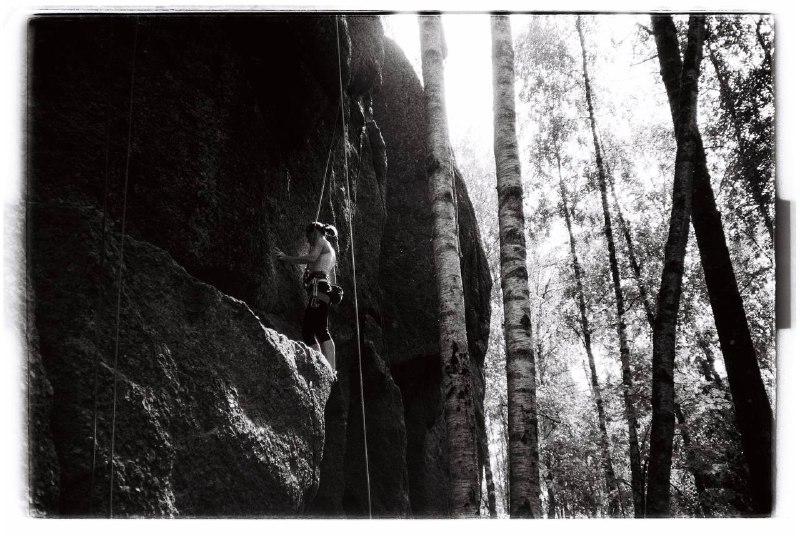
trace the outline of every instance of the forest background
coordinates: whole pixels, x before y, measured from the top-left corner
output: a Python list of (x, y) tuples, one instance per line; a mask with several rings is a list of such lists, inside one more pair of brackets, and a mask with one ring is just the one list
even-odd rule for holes
[[(614, 307), (591, 137), (581, 74), (581, 50), (573, 15), (512, 16), (516, 60), (517, 114), (525, 205), (534, 338), (538, 374), (540, 468), (552, 503), (574, 505), (578, 511), (549, 513), (553, 515), (604, 516), (601, 466), (603, 432), (599, 428), (577, 303), (579, 294), (570, 257), (570, 238), (575, 240), (588, 306), (588, 318), (616, 476), (628, 487), (620, 491), (631, 509), (625, 409), (623, 405)], [(648, 15), (610, 14), (584, 18), (590, 76), (602, 150), (613, 198), (612, 209), (633, 362), (634, 405), (642, 454), (647, 452), (651, 327), (646, 310), (654, 304), (669, 216), (670, 184), (674, 162), (674, 141), (671, 122)], [(756, 15), (709, 17), (709, 32), (700, 81), (698, 120), (706, 145), (712, 179), (771, 405), (775, 407), (774, 270), (772, 226), (772, 180), (748, 187), (743, 179), (754, 159), (761, 159), (763, 177), (772, 175), (773, 157), (744, 155), (743, 106), (757, 113), (749, 117), (766, 148), (774, 120), (773, 93), (745, 96), (772, 57), (755, 29), (774, 28), (773, 18)], [(680, 515), (735, 515), (746, 507), (737, 467), (740, 463), (725, 376), (694, 238), (690, 237), (677, 357), (676, 399), (687, 412), (677, 430), (685, 441), (677, 442), (672, 484)], [(470, 14), (448, 14), (442, 18), (449, 52), (445, 63), (448, 116), (454, 153), (467, 182), (494, 277), (492, 329), (486, 369), (487, 390), (486, 415), (500, 516), (507, 505), (506, 400), (505, 369), (492, 132), (490, 35), (486, 17)], [(416, 67), (420, 65), (415, 15), (385, 16), (386, 33), (398, 42)], [(565, 201), (571, 213), (574, 236), (569, 238), (562, 215)], [(688, 17), (674, 17), (683, 34)], [(628, 265), (628, 259), (639, 263), (640, 277)], [(568, 188), (560, 194), (559, 175)], [(758, 195), (767, 203), (759, 209)]]

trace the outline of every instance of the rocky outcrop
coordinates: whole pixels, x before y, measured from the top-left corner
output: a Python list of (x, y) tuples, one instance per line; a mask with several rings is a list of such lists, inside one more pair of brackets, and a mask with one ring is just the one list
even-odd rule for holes
[[(107, 512), (112, 441), (115, 449), (113, 510), (118, 515), (275, 515), (300, 514), (318, 485), (324, 438), (324, 408), (334, 378), (317, 353), (262, 325), (247, 305), (190, 276), (159, 248), (129, 237), (125, 241), (121, 294), (113, 292), (119, 280), (120, 237), (112, 229), (103, 234), (102, 217), (97, 211), (58, 203), (44, 203), (29, 210), (29, 218), (34, 222), (29, 253), (36, 296), (35, 314), (43, 363), (52, 384), (51, 428), (58, 458), (60, 511), (74, 516)], [(107, 260), (98, 246), (106, 243)]]
[[(129, 515), (281, 515), (364, 516), (367, 509), (360, 375), (362, 371), (372, 510), (377, 517), (443, 513), (441, 410), (438, 405), (437, 336), (427, 200), (420, 166), (419, 81), (394, 82), (398, 73), (414, 74), (400, 52), (385, 40), (377, 17), (353, 16), (339, 20), (346, 137), (342, 141), (335, 18), (328, 16), (262, 15), (40, 18), (31, 20), (29, 187), (31, 206), (28, 256), (42, 366), (30, 390), (43, 418), (30, 434), (52, 441), (58, 459), (51, 473), (34, 474), (32, 495), (41, 496), (45, 515), (79, 515), (105, 512), (108, 480), (90, 472), (95, 369), (98, 373), (98, 466), (108, 466), (109, 387), (112, 377), (118, 253), (123, 212), (126, 224), (124, 286), (121, 305), (114, 511)], [(320, 218), (339, 227), (339, 280), (347, 297), (332, 315), (339, 379), (332, 387), (305, 346), (296, 345), (305, 302), (298, 268), (278, 263), (271, 254), (275, 246), (292, 253), (304, 249), (302, 228), (316, 213), (330, 146), (330, 172), (324, 186)], [(471, 349), (479, 373), (488, 315), (488, 276), (463, 182), (459, 180), (459, 205)], [(356, 260), (361, 341), (356, 338), (351, 251)], [(347, 232), (347, 215), (352, 214), (354, 237)]]

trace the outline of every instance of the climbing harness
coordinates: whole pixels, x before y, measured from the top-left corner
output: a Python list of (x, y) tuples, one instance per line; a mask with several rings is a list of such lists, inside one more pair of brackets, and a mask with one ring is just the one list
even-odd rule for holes
[(114, 455), (115, 451), (115, 433), (117, 406), (117, 386), (119, 374), (118, 367), (120, 320), (120, 309), (123, 283), (124, 257), (127, 201), (131, 148), (133, 105), (137, 45), (138, 45), (139, 19), (137, 15), (135, 23), (132, 66), (131, 71), (130, 96), (128, 122), (128, 131), (126, 161), (125, 165), (121, 238), (119, 262), (119, 271), (116, 316), (116, 330), (114, 352), (114, 361), (113, 368), (114, 372), (111, 441), (111, 446), (109, 462), (110, 466), (109, 491), (109, 518), (113, 518)]
[(303, 279), (304, 286), (310, 298), (309, 304), (313, 307), (317, 307), (319, 303), (319, 293), (326, 294), (329, 298), (331, 305), (338, 305), (343, 300), (343, 289), (337, 285), (332, 285), (328, 282), (326, 272), (318, 271), (311, 272), (306, 268)]
[(361, 352), (360, 322), (358, 308), (356, 271), (355, 266), (355, 252), (352, 222), (353, 212), (351, 204), (350, 187), (348, 172), (347, 149), (347, 127), (344, 112), (344, 99), (339, 28), (339, 16), (335, 15), (334, 20), (336, 27), (339, 84), (340, 90), (340, 106), (342, 117), (342, 123), (344, 154), (344, 167), (347, 199), (348, 221), (350, 240), (351, 260), (353, 275), (353, 287), (356, 329), (356, 344), (358, 357), (362, 421), (364, 445), (366, 485), (369, 518), (372, 518), (371, 496), (368, 451), (364, 396), (362, 357)]

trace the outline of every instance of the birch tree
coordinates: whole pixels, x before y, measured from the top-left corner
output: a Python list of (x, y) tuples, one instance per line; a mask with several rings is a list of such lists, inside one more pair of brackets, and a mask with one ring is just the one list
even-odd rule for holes
[(507, 366), (509, 443), (508, 447), (510, 478), (510, 513), (512, 517), (541, 517), (537, 414), (536, 409), (536, 379), (529, 291), (522, 187), (516, 131), (514, 77), (514, 54), (508, 15), (491, 16), (494, 111), (494, 143), (498, 196), (498, 214), (500, 241), (501, 284), (503, 293), (504, 325)]
[(433, 15), (419, 16), (420, 39), (427, 120), (426, 140), (427, 144), (426, 165), (433, 219), (433, 251), (439, 302), (439, 336), (440, 356), (443, 372), (443, 388), (448, 454), (449, 490), (449, 510), (452, 517), (475, 517), (479, 516), (480, 484), (472, 382), (466, 330), (463, 289), (457, 241), (456, 220), (450, 146), (445, 105), (443, 64), (445, 47), (440, 17)]
[(625, 309), (621, 287), (620, 276), (615, 243), (613, 235), (608, 201), (606, 172), (601, 149), (593, 102), (584, 35), (580, 15), (576, 21), (581, 47), (585, 93), (595, 153), (597, 176), (603, 211), (604, 227), (609, 259), (609, 267), (612, 277), (616, 308), (616, 324), (619, 343), (622, 372), (623, 397), (628, 428), (629, 458), (631, 471), (631, 482), (635, 517), (642, 517), (644, 510), (641, 458), (638, 439), (638, 426), (632, 396), (632, 379), (630, 353), (627, 330), (624, 317)]
[(613, 518), (621, 514), (621, 501), (610, 452), (610, 443), (606, 423), (606, 412), (599, 383), (592, 345), (591, 333), (587, 316), (587, 309), (580, 264), (577, 254), (576, 247), (565, 184), (561, 171), (560, 155), (556, 154), (563, 215), (569, 236), (570, 248), (573, 270), (577, 289), (581, 331), (589, 365), (591, 387), (598, 416), (603, 470), (609, 495), (609, 513)]

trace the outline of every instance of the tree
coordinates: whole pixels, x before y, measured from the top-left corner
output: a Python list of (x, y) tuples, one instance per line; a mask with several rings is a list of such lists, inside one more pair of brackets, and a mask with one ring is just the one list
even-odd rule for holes
[[(453, 151), (459, 164), (473, 206), (483, 248), (486, 255), (492, 280), (491, 295), (492, 318), (489, 338), (483, 366), (484, 399), (480, 400), (478, 389), (475, 390), (475, 405), (481, 463), (484, 470), (486, 489), (485, 508), (491, 518), (497, 517), (498, 502), (502, 512), (507, 512), (506, 501), (506, 471), (505, 467), (506, 437), (501, 420), (505, 419), (506, 403), (505, 359), (496, 312), (502, 305), (499, 289), (499, 239), (497, 235), (497, 213), (496, 190), (485, 188), (486, 184), (494, 180), (494, 164), (491, 148), (486, 147), (479, 151), (473, 141), (475, 133), (471, 132), (453, 143)], [(495, 456), (491, 455), (490, 444), (495, 450)]]
[(608, 202), (606, 170), (603, 160), (593, 103), (584, 35), (580, 16), (575, 19), (580, 41), (583, 63), (583, 74), (586, 98), (595, 153), (596, 170), (603, 211), (604, 227), (609, 259), (609, 267), (612, 277), (616, 308), (617, 327), (622, 371), (623, 397), (628, 426), (629, 452), (631, 471), (631, 483), (633, 490), (634, 516), (641, 517), (644, 512), (643, 489), (640, 452), (638, 438), (638, 428), (632, 396), (632, 379), (630, 353), (627, 330), (624, 317), (625, 307), (621, 287), (620, 276)]
[(679, 108), (680, 112), (675, 125), (677, 145), (671, 216), (664, 256), (664, 262), (656, 309), (656, 320), (653, 338), (652, 419), (647, 487), (646, 516), (651, 517), (663, 517), (670, 515), (670, 477), (675, 424), (673, 375), (674, 369), (676, 326), (682, 288), (682, 282), (691, 208), (692, 178), (698, 153), (699, 133), (697, 129), (696, 116), (699, 71), (702, 54), (704, 27), (704, 16), (694, 14), (690, 19), (686, 52), (680, 79)]
[[(610, 183), (618, 224), (626, 242), (629, 264), (640, 294), (640, 300), (651, 331), (651, 338), (655, 328), (655, 318), (644, 281), (641, 272), (640, 264), (636, 256), (633, 238), (619, 203), (612, 179)], [(694, 453), (690, 431), (680, 404), (676, 401), (674, 405), (675, 415), (686, 453), (688, 467), (692, 475), (699, 501), (699, 511), (702, 516), (709, 517), (710, 511), (706, 498), (706, 476), (700, 469)], [(704, 351), (701, 357), (700, 365), (705, 378), (711, 381), (716, 375), (717, 387), (721, 386), (721, 380), (708, 361), (708, 354)], [(698, 345), (702, 344), (701, 338), (697, 336)], [(687, 314), (688, 307), (684, 307), (684, 314)]]
[(450, 515), (456, 517), (475, 517), (479, 515), (480, 487), (472, 381), (466, 331), (463, 288), (455, 222), (455, 208), (450, 146), (444, 98), (443, 62), (445, 48), (440, 17), (433, 15), (421, 15), (419, 19), (421, 52), (427, 121), (426, 138), (427, 144), (426, 165), (433, 216), (433, 248), (439, 303), (439, 331), (440, 355), (443, 371), (443, 387), (448, 453)]
[(503, 15), (491, 16), (492, 51), (493, 55), (494, 141), (498, 195), (498, 216), (500, 235), (501, 286), (503, 291), (504, 326), (507, 364), (510, 490), (510, 513), (512, 517), (541, 517), (537, 411), (536, 402), (536, 376), (526, 256), (525, 223), (521, 177), (515, 124), (514, 58), (509, 17)]
[[(769, 236), (770, 244), (774, 243), (773, 197), (774, 193), (774, 167), (773, 163), (774, 133), (773, 114), (763, 114), (764, 110), (774, 107), (772, 88), (771, 38), (760, 31), (764, 18), (760, 19), (753, 29), (748, 28), (743, 17), (715, 17), (709, 23), (709, 30), (707, 50), (719, 86), (720, 122), (727, 136), (732, 134), (735, 148), (731, 169), (736, 180), (744, 185)], [(756, 65), (745, 73), (732, 68), (726, 58), (733, 56), (736, 61), (743, 55)], [(760, 63), (753, 57), (759, 49), (763, 58)], [(744, 54), (732, 54), (736, 48), (745, 49)]]
[(629, 264), (638, 288), (641, 302), (645, 313), (645, 315), (652, 332), (655, 326), (655, 318), (645, 282), (641, 270), (641, 265), (636, 256), (632, 235), (628, 224), (622, 212), (617, 195), (612, 175), (609, 173), (608, 177), (618, 223), (620, 230), (624, 237)]
[(489, 451), (489, 446), (484, 413), (476, 407), (476, 417), (478, 428), (478, 443), (480, 458), (480, 463), (483, 467), (487, 494), (487, 507), (490, 518), (497, 518), (496, 496), (496, 492)]
[(589, 365), (590, 373), (590, 381), (595, 403), (597, 409), (603, 470), (610, 499), (609, 512), (611, 516), (618, 516), (621, 512), (621, 502), (619, 493), (617, 488), (618, 484), (614, 472), (610, 451), (609, 441), (606, 423), (606, 413), (601, 391), (599, 384), (594, 356), (592, 349), (591, 333), (586, 312), (586, 300), (584, 292), (580, 265), (577, 254), (565, 184), (561, 172), (561, 165), (559, 153), (556, 151), (556, 157), (559, 176), (559, 187), (561, 194), (564, 220), (568, 231), (574, 276), (577, 289), (581, 331)]
[[(695, 133), (693, 138), (692, 187), (691, 217), (700, 253), (701, 262), (727, 373), (736, 415), (736, 420), (749, 470), (749, 481), (754, 513), (767, 516), (772, 508), (773, 499), (772, 478), (772, 432), (774, 424), (772, 412), (760, 373), (757, 358), (720, 217), (706, 164), (703, 143), (699, 133)], [(652, 23), (662, 75), (666, 87), (676, 133), (680, 143), (680, 130), (685, 113), (684, 106), (692, 103), (684, 103), (682, 72), (691, 71), (693, 59), (688, 50), (682, 65), (675, 26), (670, 16), (652, 16)]]

